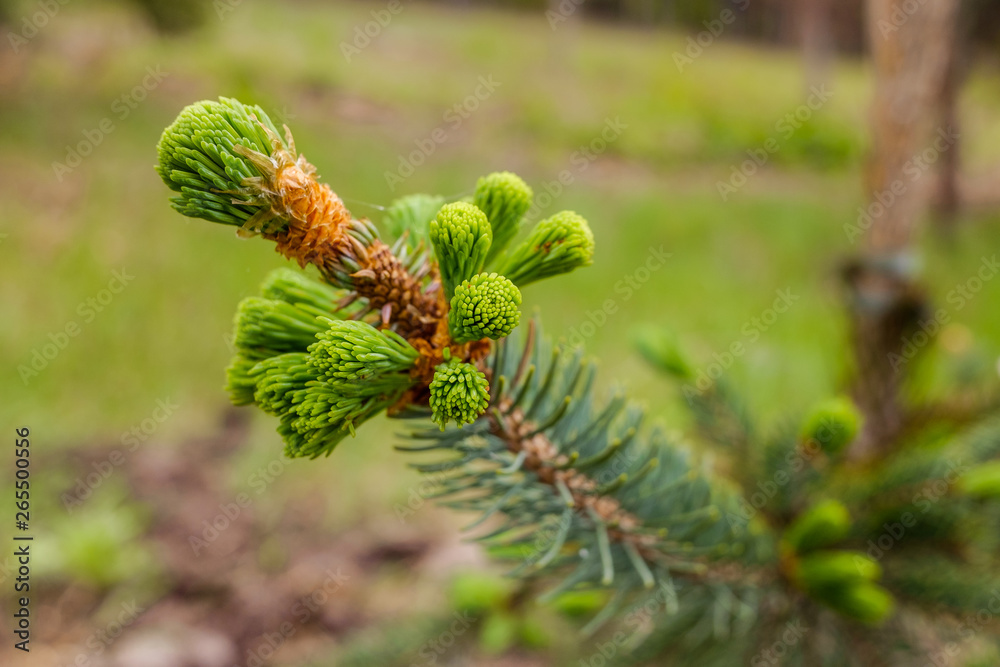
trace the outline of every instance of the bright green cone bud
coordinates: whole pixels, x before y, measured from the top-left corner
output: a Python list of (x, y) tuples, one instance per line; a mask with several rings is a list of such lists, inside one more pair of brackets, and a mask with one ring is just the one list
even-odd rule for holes
[(250, 371), (260, 361), (238, 354), (232, 360), (226, 371), (226, 390), (229, 394), (232, 403), (237, 406), (248, 405), (255, 403), (254, 395), (256, 386), (256, 379), (252, 376)]
[(282, 268), (271, 272), (261, 286), (261, 294), (268, 299), (286, 302), (308, 312), (329, 317), (337, 311), (336, 303), (339, 297), (337, 290), (324, 283), (312, 279), (302, 272), (286, 268)]
[(164, 130), (158, 145), (159, 162), (157, 171), (167, 186), (182, 194), (172, 200), (173, 207), (185, 216), (202, 218), (219, 223), (241, 226), (262, 207), (252, 202), (252, 197), (240, 194), (244, 187), (244, 179), (262, 176), (250, 159), (236, 151), (236, 145), (270, 156), (274, 149), (273, 141), (259, 124), (263, 123), (277, 137), (277, 129), (261, 108), (244, 105), (233, 99), (221, 98), (217, 101), (201, 101), (184, 108), (174, 122)]
[(869, 582), (858, 582), (840, 591), (828, 601), (829, 605), (844, 615), (869, 625), (878, 625), (885, 621), (892, 613), (894, 608), (894, 600), (891, 594), (883, 588)]
[(976, 466), (962, 476), (958, 482), (957, 486), (960, 492), (970, 496), (982, 498), (991, 498), (1000, 497), (1000, 461), (993, 461)]
[(438, 260), (442, 282), (446, 297), (450, 300), (457, 286), (481, 272), (492, 240), (492, 233), (489, 222), (483, 212), (473, 205), (465, 202), (455, 202), (442, 207), (429, 227), (429, 235)]
[(814, 441), (828, 454), (832, 456), (837, 454), (855, 439), (860, 428), (862, 417), (852, 401), (846, 398), (835, 398), (824, 402), (818, 405), (810, 412), (805, 421), (801, 432), (803, 440)]
[(473, 202), (487, 217), (492, 229), (493, 241), (486, 259), (486, 265), (490, 264), (509, 244), (518, 234), (522, 217), (530, 209), (533, 198), (533, 191), (520, 177), (510, 172), (495, 172), (478, 180)]
[(836, 543), (845, 537), (850, 528), (850, 516), (848, 511), (842, 503), (831, 499), (816, 504), (797, 518), (785, 533), (784, 540), (795, 553), (804, 553)]
[(446, 201), (443, 197), (424, 194), (412, 194), (397, 199), (390, 204), (385, 211), (385, 223), (388, 230), (394, 237), (398, 238), (408, 231), (414, 243), (427, 238), (429, 225)]
[(803, 557), (799, 560), (794, 573), (795, 580), (802, 588), (815, 594), (822, 599), (827, 599), (828, 595), (854, 583), (876, 581), (881, 577), (881, 568), (878, 563), (863, 553), (855, 551), (827, 551), (814, 553)]
[(594, 241), (592, 233), (585, 219), (572, 211), (563, 211), (539, 223), (527, 239), (517, 246), (506, 258), (498, 272), (506, 276), (517, 285), (522, 286), (552, 276), (568, 272), (592, 263), (594, 251)]
[(251, 358), (260, 359), (284, 352), (303, 352), (316, 340), (316, 336), (327, 329), (327, 322), (319, 318), (317, 314), (283, 301), (278, 301), (256, 297), (248, 297), (239, 304), (235, 320), (235, 331), (234, 344), (242, 353)]
[(472, 365), (454, 359), (437, 366), (434, 377), (429, 387), (430, 393), (430, 404), (433, 414), (432, 419), (443, 430), (448, 422), (453, 420), (460, 426), (473, 422), (485, 411), (489, 401), (489, 389), (485, 375)]
[(498, 340), (508, 335), (519, 324), (521, 297), (520, 291), (506, 278), (495, 273), (485, 274), (477, 275), (458, 286), (451, 301), (451, 309), (449, 313), (449, 329), (456, 342), (462, 343), (487, 338)]

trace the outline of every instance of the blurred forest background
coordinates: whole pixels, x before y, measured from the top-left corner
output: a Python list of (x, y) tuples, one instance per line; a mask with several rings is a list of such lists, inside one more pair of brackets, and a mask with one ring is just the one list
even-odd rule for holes
[[(350, 2), (227, 0), (210, 2), (0, 1), (0, 303), (0, 357), (6, 370), (0, 386), (6, 428), (30, 426), (33, 446), (36, 615), (30, 655), (0, 645), (0, 664), (154, 666), (438, 664), (561, 665), (577, 642), (564, 616), (591, 608), (586, 598), (564, 608), (524, 607), (525, 596), (488, 571), (478, 547), (460, 541), (462, 520), (424, 500), (430, 491), (392, 450), (393, 423), (369, 424), (329, 460), (285, 461), (270, 417), (230, 408), (222, 388), (235, 305), (283, 260), (266, 244), (237, 241), (230, 230), (179, 217), (154, 169), (158, 135), (186, 103), (224, 95), (259, 104), (294, 130), (298, 146), (355, 214), (377, 220), (394, 197), (413, 192), (470, 193), (478, 175), (511, 169), (548, 198), (535, 220), (568, 207), (588, 217), (598, 242), (596, 264), (540, 291), (525, 290), (527, 311), (538, 308), (548, 334), (582, 344), (602, 362), (604, 386), (624, 385), (677, 432), (687, 426), (678, 399), (634, 353), (631, 338), (642, 325), (673, 329), (707, 369), (715, 362), (736, 386), (751, 389), (752, 408), (774, 423), (845, 386), (852, 355), (841, 273), (864, 240), (851, 232), (870, 209), (875, 83), (868, 34), (879, 29), (861, 0), (624, 0), (472, 2)], [(934, 128), (959, 133), (944, 149), (919, 145), (906, 187), (927, 222), (912, 235), (931, 303), (948, 309), (929, 373), (915, 367), (910, 393), (944, 397), (998, 374), (1000, 281), (969, 282), (1000, 242), (1000, 4), (971, 0), (962, 3), (954, 33), (940, 34), (946, 72), (925, 114)], [(0, 555), (6, 617), (14, 560)], [(783, 293), (794, 297), (776, 319), (760, 319)], [(643, 269), (653, 252), (671, 253), (660, 269)], [(4, 502), (2, 536), (12, 523), (12, 509)], [(13, 494), (6, 464), (0, 494)]]

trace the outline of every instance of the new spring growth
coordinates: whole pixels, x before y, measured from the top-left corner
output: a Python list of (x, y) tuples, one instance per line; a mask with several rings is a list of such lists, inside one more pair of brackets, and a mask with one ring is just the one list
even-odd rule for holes
[[(504, 255), (532, 201), (532, 190), (516, 175), (502, 171), (479, 179), (472, 202), (446, 203), (445, 197), (417, 194), (395, 200), (385, 212), (384, 222), (398, 238), (389, 246), (371, 221), (355, 218), (331, 189), (317, 180), (314, 167), (298, 154), (289, 129), (284, 127), (284, 140), (263, 109), (223, 98), (188, 105), (164, 131), (158, 145), (157, 173), (174, 193), (173, 206), (182, 214), (236, 227), (243, 236), (257, 234), (275, 243), (278, 252), (302, 266), (315, 265), (322, 283), (290, 270), (275, 272), (262, 287), (262, 295), (241, 302), (235, 322), (235, 356), (227, 371), (227, 389), (235, 405), (256, 404), (280, 419), (279, 430), (290, 456), (316, 456), (327, 453), (346, 435), (381, 409), (394, 413), (429, 400), (437, 423), (470, 423), (482, 414), (488, 402), (486, 377), (478, 368), (490, 351), (490, 341), (504, 338), (519, 324), (521, 296), (517, 286), (591, 263), (594, 242), (584, 219), (567, 211), (539, 224), (510, 255)], [(506, 269), (483, 273), (488, 258)], [(425, 251), (425, 239), (433, 246), (435, 258)]]
[(793, 574), (794, 582), (812, 597), (846, 615), (867, 624), (876, 625), (888, 618), (894, 608), (894, 600), (886, 590), (875, 583), (881, 576), (881, 567), (864, 553), (849, 551), (821, 551), (805, 556), (796, 564)]
[(847, 534), (851, 525), (850, 515), (846, 507), (837, 500), (829, 499), (816, 504), (798, 516), (785, 532), (783, 540), (792, 552), (800, 554), (831, 545), (843, 539)]
[(533, 199), (533, 191), (521, 178), (510, 172), (495, 172), (479, 179), (472, 202), (485, 214), (491, 225), (493, 241), (485, 260), (488, 267), (507, 247), (518, 234), (524, 214), (530, 209)]
[(158, 145), (159, 163), (156, 169), (167, 186), (181, 194), (171, 200), (173, 207), (183, 215), (241, 227), (262, 208), (262, 203), (245, 188), (246, 184), (264, 175), (245, 153), (252, 150), (268, 156), (275, 148), (271, 141), (278, 136), (275, 126), (260, 107), (243, 105), (235, 100), (223, 98), (219, 102), (203, 101), (186, 107), (172, 124), (164, 130)]
[(456, 342), (461, 343), (488, 338), (496, 341), (506, 336), (519, 324), (520, 315), (521, 294), (515, 285), (505, 277), (494, 273), (489, 274), (483, 273), (465, 281), (457, 287), (451, 302), (451, 309), (449, 313), (449, 329)]
[(408, 232), (411, 239), (415, 242), (423, 241), (427, 239), (429, 225), (445, 202), (444, 197), (419, 193), (409, 195), (396, 199), (386, 208), (384, 220), (388, 230), (394, 237), (399, 238)]
[(329, 453), (346, 435), (354, 435), (356, 427), (393, 404), (412, 383), (408, 373), (418, 355), (406, 341), (390, 331), (381, 331), (366, 323), (353, 320), (327, 320), (328, 329), (317, 336), (306, 355), (283, 355), (264, 362), (279, 365), (277, 369), (266, 368), (264, 377), (258, 381), (257, 403), (281, 418), (280, 431), (285, 439), (287, 455), (314, 457)]
[(276, 270), (270, 273), (261, 286), (261, 295), (268, 299), (283, 301), (320, 316), (329, 317), (331, 313), (337, 311), (338, 292), (330, 286), (311, 279), (300, 272), (285, 268)]
[[(410, 369), (418, 356), (417, 351), (398, 335), (389, 330), (381, 331), (367, 323), (354, 320), (334, 320), (326, 319), (326, 330), (316, 336), (316, 341), (309, 346), (310, 363), (318, 369), (323, 381), (361, 383), (366, 381), (383, 380), (396, 374), (395, 379), (403, 379), (404, 384), (410, 382), (403, 372)], [(397, 374), (403, 374), (405, 378), (399, 378)]]
[(481, 272), (492, 240), (492, 231), (487, 217), (474, 205), (464, 202), (455, 202), (442, 207), (429, 227), (429, 234), (438, 262), (443, 287), (447, 300), (451, 299), (457, 286)]
[(512, 250), (497, 271), (506, 276), (519, 287), (552, 276), (568, 272), (592, 263), (594, 251), (594, 241), (592, 233), (585, 219), (572, 211), (563, 211), (539, 223), (525, 240)]
[(279, 138), (275, 126), (261, 108), (245, 106), (236, 100), (222, 98), (218, 101), (203, 101), (185, 107), (174, 122), (164, 130), (158, 145), (159, 161), (157, 171), (167, 186), (182, 194), (172, 200), (173, 207), (184, 215), (240, 227), (239, 234), (246, 236), (259, 233), (276, 243), (279, 252), (303, 266), (315, 263), (321, 270), (334, 271), (336, 260), (350, 253), (353, 246), (352, 237), (366, 234), (365, 226), (353, 220), (343, 203), (329, 187), (316, 181), (314, 167), (296, 152), (291, 133), (285, 126), (285, 141)]
[(429, 386), (430, 394), (429, 404), (432, 411), (432, 419), (443, 431), (448, 421), (454, 421), (460, 426), (474, 422), (485, 411), (489, 401), (489, 387), (485, 375), (473, 365), (453, 359), (446, 353), (446, 360), (435, 369), (434, 377)]
[(308, 365), (308, 354), (300, 352), (282, 354), (267, 358), (257, 363), (250, 369), (249, 374), (255, 381), (254, 401), (263, 411), (274, 416), (281, 416), (292, 410), (297, 399), (301, 400), (301, 394), (306, 391), (306, 384), (318, 380), (318, 373)]
[(1000, 497), (1000, 461), (990, 461), (974, 467), (963, 475), (957, 483), (957, 487), (960, 492), (976, 498), (995, 498)]
[(299, 351), (306, 348), (315, 341), (315, 336), (326, 329), (326, 324), (318, 317), (331, 315), (329, 311), (318, 313), (307, 305), (294, 305), (288, 302), (255, 297), (249, 297), (240, 302), (236, 313), (234, 344), (247, 352), (250, 357), (262, 358), (285, 352)]
[(814, 407), (805, 420), (801, 433), (803, 439), (807, 441), (815, 441), (828, 455), (835, 456), (854, 440), (860, 428), (861, 416), (855, 405), (847, 398), (841, 397), (825, 401)]

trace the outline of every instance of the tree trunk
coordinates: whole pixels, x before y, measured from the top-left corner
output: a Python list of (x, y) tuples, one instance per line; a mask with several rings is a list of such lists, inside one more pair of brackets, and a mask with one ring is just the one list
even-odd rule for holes
[(926, 310), (924, 296), (914, 280), (916, 261), (911, 245), (917, 225), (926, 211), (926, 191), (932, 179), (922, 173), (914, 175), (913, 160), (934, 146), (939, 95), (945, 80), (957, 14), (958, 0), (928, 0), (920, 4), (905, 0), (868, 0), (866, 21), (875, 81), (874, 101), (871, 118), (871, 151), (866, 168), (865, 183), (871, 223), (864, 233), (861, 256), (845, 272), (850, 290), (856, 370), (854, 393), (867, 422), (851, 454), (860, 459), (886, 450), (900, 433), (905, 416), (898, 394), (909, 360), (902, 356), (904, 338), (916, 329)]
[(794, 12), (797, 32), (805, 73), (805, 89), (808, 91), (829, 81), (829, 73), (834, 48), (831, 16), (832, 0), (789, 0), (789, 9)]

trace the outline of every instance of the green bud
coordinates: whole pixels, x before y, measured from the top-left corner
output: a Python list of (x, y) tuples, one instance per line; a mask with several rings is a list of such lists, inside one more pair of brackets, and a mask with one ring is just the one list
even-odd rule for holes
[(508, 335), (519, 324), (521, 295), (516, 286), (506, 278), (495, 273), (489, 274), (482, 273), (456, 287), (449, 314), (449, 328), (454, 339), (461, 343), (487, 338), (498, 340)]
[(259, 362), (250, 370), (250, 376), (256, 379), (255, 402), (268, 414), (279, 416), (289, 412), (305, 391), (307, 384), (317, 379), (317, 372), (307, 364), (307, 355), (302, 352), (292, 352), (271, 357)]
[(585, 219), (572, 211), (563, 211), (539, 223), (527, 239), (517, 246), (506, 258), (498, 272), (508, 277), (511, 281), (520, 286), (592, 264), (594, 249), (594, 237)]
[(838, 542), (845, 537), (850, 528), (850, 514), (842, 503), (832, 499), (818, 503), (807, 510), (796, 519), (784, 534), (784, 540), (795, 553), (805, 553)]
[(256, 379), (251, 374), (251, 369), (260, 361), (237, 353), (226, 370), (226, 389), (233, 404), (238, 406), (249, 405), (255, 402), (254, 396), (256, 385)]
[(496, 656), (502, 654), (513, 646), (517, 639), (520, 624), (517, 617), (507, 610), (496, 610), (492, 613), (488, 614), (482, 622), (479, 634), (479, 648), (484, 654)]
[(828, 455), (835, 456), (854, 440), (860, 428), (862, 418), (858, 410), (850, 399), (842, 397), (828, 400), (814, 407), (805, 420), (801, 433), (804, 440), (809, 441), (815, 441)]
[[(255, 383), (254, 400), (264, 411), (281, 418), (278, 430), (286, 444), (285, 452), (288, 457), (315, 457), (330, 453), (346, 435), (354, 435), (356, 427), (393, 404), (412, 383), (408, 370), (417, 358), (417, 352), (402, 338), (390, 331), (381, 331), (366, 323), (353, 320), (334, 320), (318, 318), (325, 329), (315, 336), (307, 351), (281, 354), (260, 361), (247, 370), (244, 364), (234, 368), (231, 384), (245, 383), (247, 377)], [(291, 308), (288, 302), (275, 302)]]
[(848, 617), (869, 625), (878, 625), (885, 621), (892, 613), (895, 605), (892, 595), (882, 587), (866, 581), (852, 584), (834, 594), (827, 602), (831, 607)]
[(451, 603), (454, 608), (477, 612), (484, 612), (490, 609), (501, 607), (512, 594), (512, 587), (509, 579), (491, 574), (472, 572), (463, 572), (454, 578), (451, 588)]
[(261, 293), (267, 299), (286, 302), (314, 315), (328, 317), (337, 312), (336, 304), (339, 296), (337, 290), (325, 283), (313, 279), (301, 272), (286, 268), (282, 268), (271, 272), (265, 280), (261, 287)]
[(881, 576), (881, 568), (877, 562), (861, 552), (853, 551), (826, 551), (810, 554), (801, 558), (797, 564), (794, 575), (796, 581), (802, 588), (815, 594), (824, 600), (831, 591), (836, 591), (856, 582), (877, 581)]
[(260, 359), (284, 352), (303, 352), (316, 340), (316, 336), (327, 329), (327, 323), (314, 313), (284, 301), (278, 301), (256, 297), (249, 297), (240, 302), (235, 319), (235, 329), (234, 344), (242, 353), (251, 358)]
[(346, 382), (330, 380), (320, 380), (310, 383), (305, 390), (294, 395), (294, 406), (290, 414), (295, 416), (287, 423), (286, 456), (315, 458), (321, 455), (329, 455), (340, 441), (349, 435), (354, 436), (356, 428), (394, 403), (409, 384), (404, 373), (390, 376), (380, 376), (364, 382)]
[[(394, 332), (387, 330), (380, 330), (367, 323), (355, 320), (333, 320), (325, 319), (326, 330), (316, 336), (316, 342), (309, 346), (309, 362), (317, 371), (322, 379), (342, 383), (362, 383), (390, 373), (400, 373), (410, 369), (418, 356), (417, 351), (404, 339)], [(404, 383), (408, 381), (408, 376), (404, 376)]]
[(957, 483), (957, 487), (960, 492), (970, 496), (982, 498), (993, 498), (1000, 497), (1000, 461), (991, 461), (977, 466), (965, 473)]
[(386, 208), (384, 221), (390, 233), (397, 238), (401, 237), (408, 230), (414, 242), (427, 239), (429, 224), (435, 217), (446, 201), (443, 197), (424, 194), (413, 194), (396, 199)]
[(450, 300), (454, 294), (455, 287), (481, 272), (492, 240), (492, 232), (486, 216), (474, 205), (464, 202), (455, 202), (442, 207), (429, 227), (429, 235), (438, 260), (442, 283), (446, 297)]
[[(261, 208), (252, 195), (242, 194), (245, 179), (256, 178), (262, 175), (250, 159), (238, 150), (238, 146), (270, 156), (274, 148), (272, 137), (277, 137), (277, 129), (260, 107), (244, 105), (233, 99), (221, 98), (217, 101), (201, 101), (184, 108), (173, 123), (165, 129), (158, 144), (159, 161), (156, 170), (167, 186), (182, 194), (172, 200), (173, 207), (185, 216), (202, 218), (224, 224), (241, 226)], [(271, 136), (260, 126), (261, 122), (272, 132)]]
[(533, 191), (520, 177), (510, 172), (495, 172), (478, 180), (473, 202), (487, 217), (492, 228), (493, 241), (486, 259), (486, 265), (490, 264), (509, 244), (518, 234), (522, 217), (530, 209), (533, 198)]
[(437, 366), (433, 379), (429, 386), (430, 394), (430, 406), (433, 413), (432, 419), (443, 430), (449, 421), (454, 420), (459, 426), (474, 422), (485, 411), (489, 401), (489, 391), (486, 376), (472, 365), (453, 359)]

